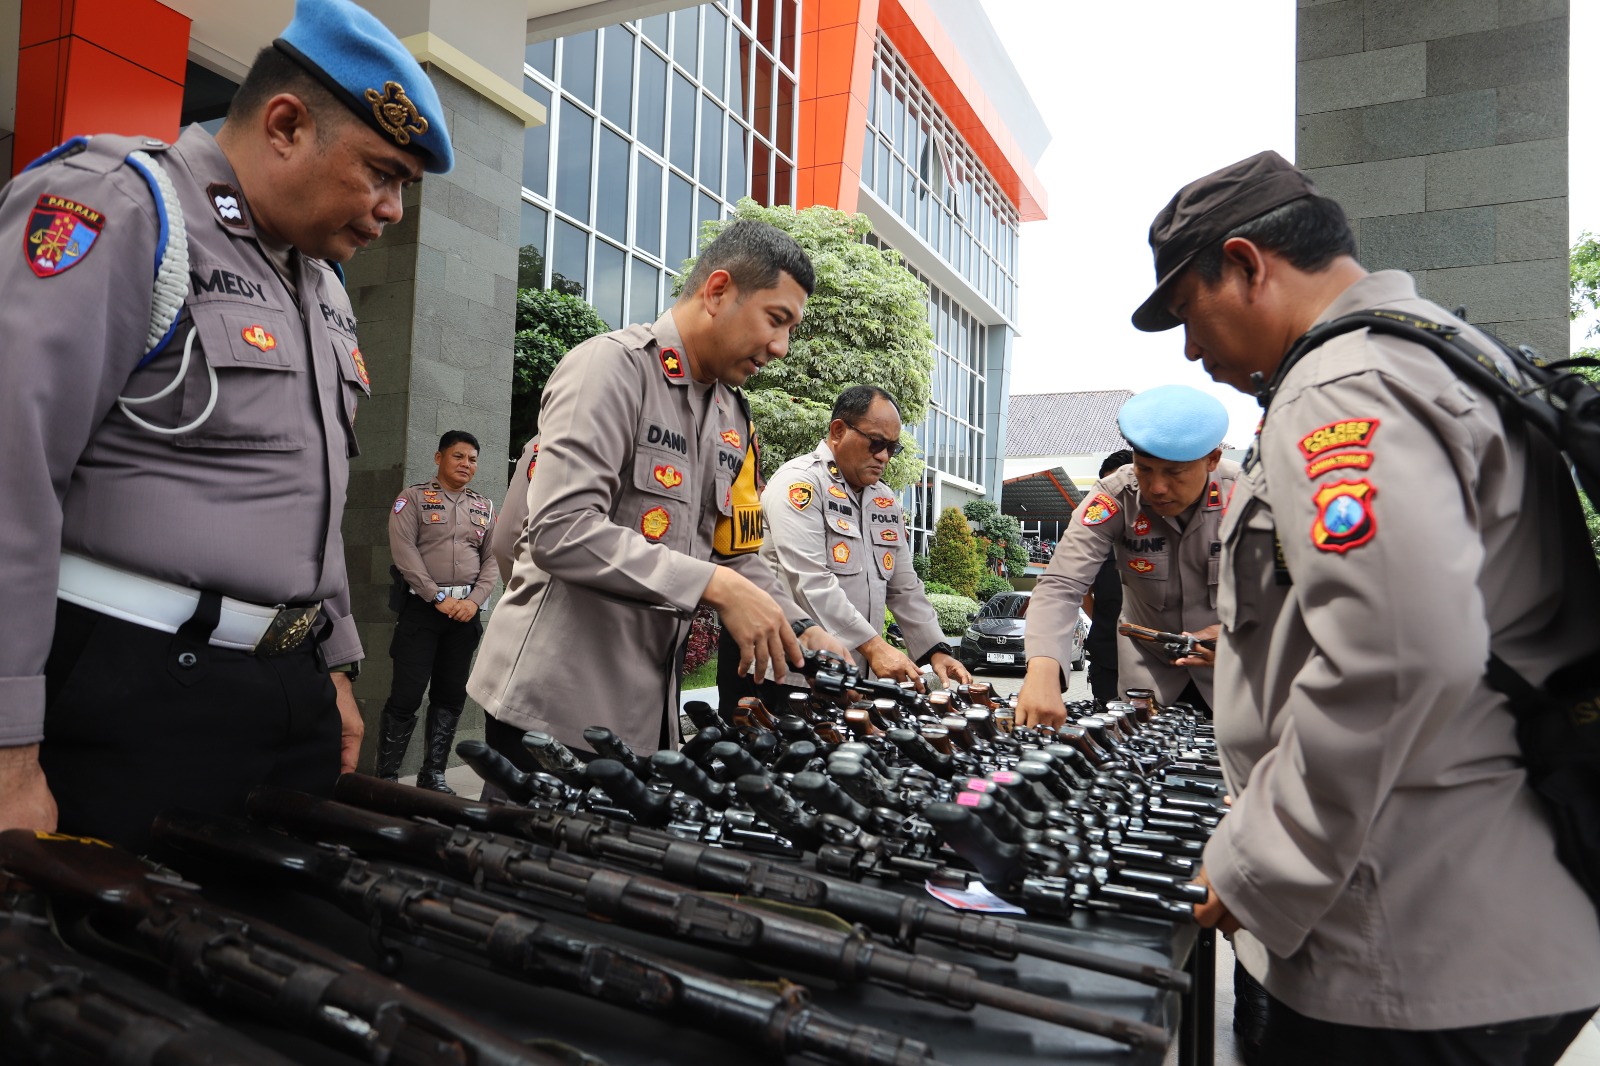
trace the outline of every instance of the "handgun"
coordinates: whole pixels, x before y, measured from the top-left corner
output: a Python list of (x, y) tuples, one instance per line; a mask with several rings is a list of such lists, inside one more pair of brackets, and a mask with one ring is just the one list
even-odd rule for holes
[(1214, 651), (1216, 646), (1216, 639), (1201, 639), (1186, 633), (1176, 633), (1158, 630), (1129, 623), (1119, 623), (1118, 633), (1149, 643), (1159, 644), (1170, 660), (1197, 655), (1199, 648)]

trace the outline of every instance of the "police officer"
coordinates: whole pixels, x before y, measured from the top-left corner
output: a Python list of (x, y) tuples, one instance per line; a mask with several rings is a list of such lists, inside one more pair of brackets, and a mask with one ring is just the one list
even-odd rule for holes
[[(859, 384), (846, 389), (836, 398), (826, 439), (812, 452), (788, 461), (774, 475), (761, 498), (769, 528), (760, 553), (775, 567), (806, 614), (851, 647), (857, 666), (887, 680), (918, 680), (918, 662), (928, 662), (942, 681), (970, 682), (970, 676), (947, 645), (921, 580), (915, 574), (901, 506), (881, 477), (889, 461), (900, 452), (901, 421), (897, 404), (883, 389)], [(892, 610), (915, 660), (883, 639), (885, 608)]]
[[(1070, 636), (1082, 598), (1109, 553), (1114, 556), (1124, 590), (1121, 619), (1150, 628), (1213, 637), (1217, 619), (1218, 528), (1239, 464), (1220, 458), (1227, 413), (1218, 400), (1188, 386), (1166, 385), (1147, 390), (1126, 401), (1118, 415), (1120, 428), (1132, 447), (1133, 462), (1097, 482), (1079, 506), (1035, 590), (1029, 610), (1027, 675), (1017, 701), (1018, 724), (1060, 724), (1064, 719), (1065, 666), (1070, 663)], [(1151, 688), (1162, 704), (1186, 700), (1209, 713), (1212, 678), (1210, 654), (1171, 661), (1159, 646), (1119, 636), (1118, 675), (1122, 689)]]
[(349, 303), (334, 268), (401, 218), (401, 187), (452, 164), (441, 108), (429, 80), (387, 28), (348, 0), (301, 0), (285, 34), (256, 58), (216, 138), (193, 126), (173, 145), (108, 135), (70, 142), (0, 191), (0, 232), (11, 236), (0, 262), (0, 324), (10, 341), (0, 368), (0, 445), (9, 459), (0, 473), (0, 585), (28, 607), (0, 620), (0, 824), (90, 834), (142, 849), (152, 815), (172, 805), (235, 811), (258, 782), (326, 791), (359, 751), (361, 720), (343, 673), (363, 656), (351, 617), (340, 528), (357, 403), (370, 389)]
[(812, 644), (843, 650), (802, 614), (760, 556), (759, 458), (740, 384), (771, 359), (784, 357), (814, 282), (812, 264), (791, 237), (761, 222), (733, 221), (701, 254), (677, 303), (652, 325), (636, 325), (586, 341), (560, 361), (540, 404), (538, 460), (527, 488), (530, 505), (524, 544), (515, 554), (512, 579), (492, 615), (467, 688), (491, 716), (485, 732), (491, 744), (521, 766), (529, 766), (520, 738), (530, 728), (549, 732), (571, 747), (583, 747), (582, 729), (591, 725), (607, 726), (642, 755), (676, 744), (681, 651), (696, 605), (713, 606), (739, 645), (742, 670), (760, 675), (800, 661), (796, 629)]
[(495, 568), (490, 565), (490, 538), (495, 521), (493, 502), (467, 487), (477, 471), (478, 440), (470, 433), (452, 429), (441, 436), (435, 457), (436, 478), (406, 488), (394, 503), (389, 521), (389, 543), (396, 567), (407, 588), (390, 648), (394, 669), (391, 692), (382, 712), (376, 770), (378, 777), (395, 780), (416, 722), (417, 710), (426, 689), (429, 698), (423, 763), (417, 777), (417, 786), (453, 794), (444, 779), (452, 742), (466, 700), (465, 683), (482, 631), (478, 613), (494, 588)]
[[(1084, 643), (1089, 659), (1088, 675), (1092, 694), (1097, 702), (1103, 704), (1118, 700), (1121, 690), (1118, 684), (1118, 627), (1124, 593), (1114, 551), (1105, 559), (1096, 573), (1090, 590), (1085, 594), (1083, 606), (1091, 621), (1090, 631)], [(1105, 456), (1097, 475), (1101, 480), (1133, 461), (1132, 452), (1126, 449), (1120, 449)]]
[(1221, 381), (1271, 400), (1222, 524), (1216, 735), (1234, 804), (1203, 853), (1211, 898), (1196, 911), (1201, 923), (1233, 932), (1237, 956), (1273, 996), (1262, 1049), (1265, 1063), (1554, 1063), (1600, 1000), (1600, 931), (1593, 903), (1557, 858), (1551, 827), (1521, 767), (1512, 714), (1484, 675), (1491, 652), (1533, 684), (1600, 649), (1599, 578), (1567, 468), (1547, 440), (1502, 420), (1496, 406), (1423, 346), (1365, 329), (1327, 340), (1289, 367), (1284, 354), (1312, 326), (1362, 309), (1382, 309), (1454, 327), (1481, 353), (1497, 350), (1480, 333), (1418, 294), (1412, 278), (1397, 271), (1365, 272), (1343, 211), (1282, 157), (1267, 151), (1196, 180), (1178, 192), (1149, 228), (1159, 284), (1132, 321), (1146, 331), (1184, 327), (1185, 353)]

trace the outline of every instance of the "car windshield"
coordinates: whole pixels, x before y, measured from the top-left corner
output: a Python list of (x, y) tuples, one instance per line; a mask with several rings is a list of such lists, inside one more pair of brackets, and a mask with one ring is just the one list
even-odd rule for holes
[(1025, 618), (1031, 598), (1028, 594), (1011, 593), (994, 597), (984, 608), (983, 615), (990, 618), (1009, 618), (1016, 619)]

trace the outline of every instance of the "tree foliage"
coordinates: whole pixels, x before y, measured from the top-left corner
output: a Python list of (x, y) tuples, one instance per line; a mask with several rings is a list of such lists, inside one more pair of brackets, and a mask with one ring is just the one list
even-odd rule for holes
[[(803, 324), (795, 331), (787, 358), (769, 364), (747, 384), (758, 433), (763, 443), (763, 472), (769, 475), (785, 461), (810, 451), (827, 435), (828, 415), (839, 392), (853, 384), (869, 384), (881, 388), (897, 399), (906, 430), (902, 439), (909, 446), (888, 465), (883, 481), (898, 490), (918, 480), (924, 465), (909, 429), (924, 420), (930, 400), (933, 355), (926, 286), (902, 265), (899, 254), (863, 242), (872, 227), (865, 215), (849, 214), (819, 205), (799, 211), (789, 207), (764, 207), (747, 197), (738, 203), (733, 218), (764, 221), (790, 234), (810, 256), (816, 272), (816, 288), (807, 303)], [(730, 220), (706, 223), (702, 228), (701, 247), (708, 244)], [(685, 260), (678, 288), (693, 269), (694, 259)]]
[[(1569, 317), (1575, 321), (1600, 311), (1600, 239), (1585, 229), (1569, 251)], [(1600, 516), (1585, 495), (1580, 493), (1591, 542), (1596, 554), (1600, 556)], [(1587, 346), (1572, 353), (1574, 357), (1600, 358), (1600, 347)], [(1600, 369), (1589, 367), (1579, 367), (1575, 370), (1600, 386)], [(1600, 322), (1586, 330), (1585, 337), (1591, 337), (1600, 331)]]
[(942, 512), (936, 525), (931, 549), (930, 577), (934, 580), (955, 588), (964, 596), (976, 600), (976, 585), (985, 572), (982, 556), (963, 513), (955, 507), (949, 507)]
[(989, 561), (1002, 563), (1004, 575), (1012, 577), (1024, 577), (1029, 560), (1019, 521), (1015, 518), (1001, 513), (997, 504), (988, 500), (972, 500), (964, 506), (964, 515), (978, 526), (978, 536), (989, 543), (985, 553)]
[(514, 354), (510, 443), (514, 457), (535, 431), (543, 389), (550, 375), (566, 352), (585, 340), (607, 331), (607, 325), (595, 310), (579, 296), (557, 290), (524, 288), (518, 291)]

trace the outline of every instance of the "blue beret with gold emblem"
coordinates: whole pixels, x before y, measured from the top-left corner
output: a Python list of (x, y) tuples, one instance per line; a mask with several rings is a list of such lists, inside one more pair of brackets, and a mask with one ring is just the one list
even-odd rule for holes
[(431, 80), (392, 32), (373, 15), (350, 0), (297, 0), (294, 18), (273, 46), (294, 60), (385, 139), (422, 157), (426, 172), (447, 173), (453, 165), (453, 154), (441, 104)]
[(1175, 462), (1193, 461), (1207, 456), (1221, 444), (1228, 428), (1229, 420), (1226, 410), (1219, 400), (1190, 386), (1173, 384), (1155, 387), (1140, 393), (1128, 400), (1119, 411), (1118, 420), (1123, 435), (1136, 452), (1159, 459)]

